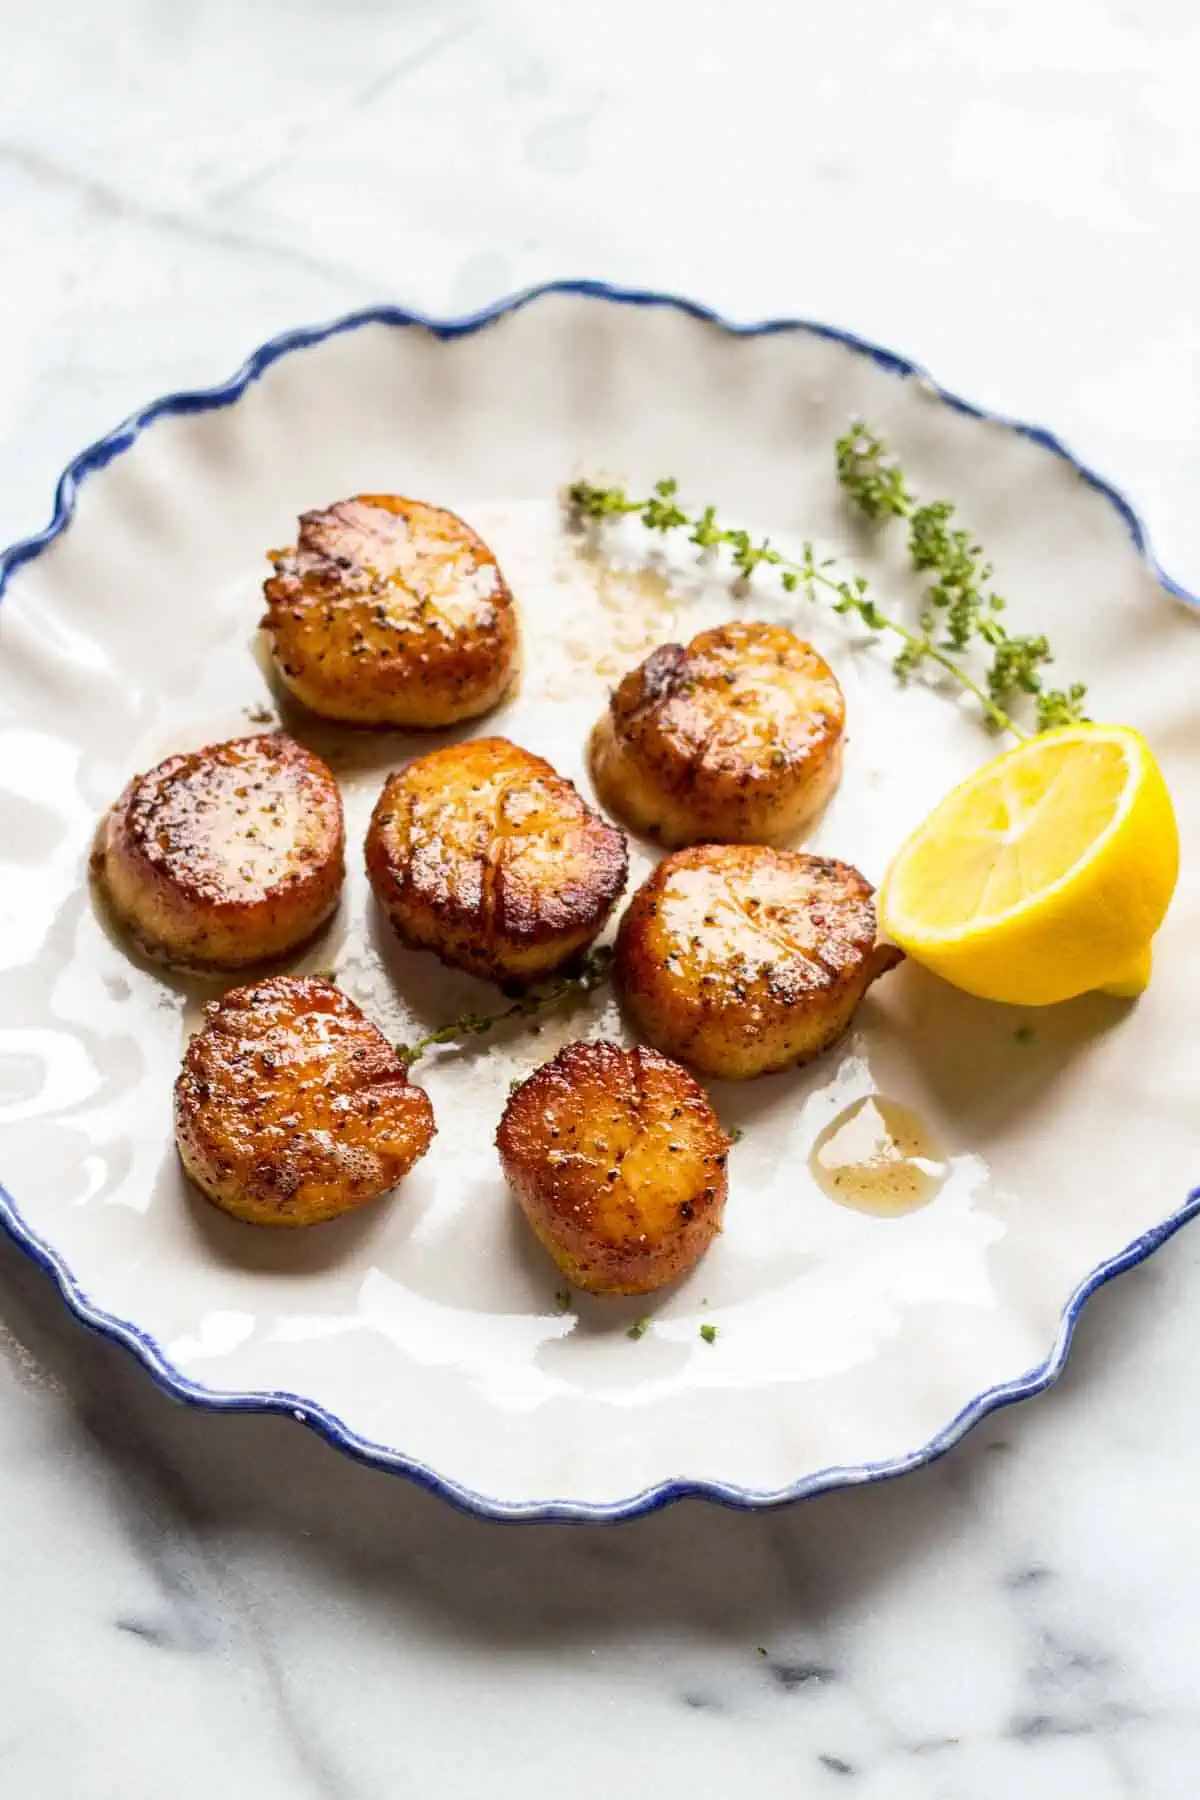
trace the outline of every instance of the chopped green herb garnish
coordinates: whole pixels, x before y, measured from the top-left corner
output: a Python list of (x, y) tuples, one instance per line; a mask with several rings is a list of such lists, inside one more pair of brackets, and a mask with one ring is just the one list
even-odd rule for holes
[(707, 1344), (712, 1344), (716, 1341), (718, 1334), (718, 1328), (715, 1324), (709, 1323), (705, 1323), (700, 1326), (699, 1335)]
[(561, 1314), (568, 1312), (571, 1308), (572, 1302), (572, 1296), (570, 1288), (564, 1287), (555, 1293), (555, 1303), (556, 1311)]
[(633, 1340), (639, 1340), (649, 1328), (651, 1322), (649, 1317), (643, 1317), (632, 1324), (628, 1329), (626, 1335)]

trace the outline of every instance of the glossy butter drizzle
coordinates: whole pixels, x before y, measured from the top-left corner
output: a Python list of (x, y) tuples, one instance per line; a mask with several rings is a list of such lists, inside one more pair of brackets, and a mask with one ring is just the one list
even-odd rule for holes
[(920, 1117), (909, 1108), (881, 1094), (860, 1097), (836, 1115), (818, 1134), (809, 1157), (809, 1169), (824, 1194), (843, 1206), (882, 1217), (900, 1217), (932, 1202), (946, 1181), (950, 1169), (943, 1152)]

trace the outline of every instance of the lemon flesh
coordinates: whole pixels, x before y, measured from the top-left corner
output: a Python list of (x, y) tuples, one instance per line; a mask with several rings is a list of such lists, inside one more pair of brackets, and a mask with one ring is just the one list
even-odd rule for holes
[(1178, 873), (1179, 843), (1175, 816), (1164, 778), (1144, 738), (1126, 726), (1076, 725), (1045, 733), (992, 761), (950, 793), (902, 847), (885, 878), (878, 905), (882, 926), (910, 956), (961, 988), (985, 998), (1021, 1005), (1051, 1004), (1097, 988), (1130, 997), (1143, 989), (1150, 976), (1150, 944), (1171, 899)]

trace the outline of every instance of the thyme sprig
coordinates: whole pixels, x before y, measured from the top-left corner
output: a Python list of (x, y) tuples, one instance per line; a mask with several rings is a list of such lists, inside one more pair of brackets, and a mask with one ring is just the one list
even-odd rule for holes
[(603, 945), (591, 950), (575, 972), (558, 977), (549, 985), (523, 993), (507, 1007), (490, 1014), (467, 1012), (445, 1026), (410, 1043), (395, 1045), (397, 1053), (410, 1067), (433, 1047), (485, 1034), (511, 1019), (532, 1017), (554, 1006), (568, 996), (591, 993), (607, 980), (614, 954), (611, 946)]
[[(917, 630), (879, 608), (864, 577), (840, 575), (832, 558), (817, 559), (812, 543), (804, 542), (799, 558), (787, 556), (766, 537), (756, 541), (746, 530), (721, 525), (713, 504), (691, 514), (680, 503), (675, 479), (657, 481), (650, 496), (635, 499), (620, 485), (604, 487), (577, 480), (567, 491), (568, 504), (576, 519), (598, 521), (635, 514), (646, 528), (664, 535), (682, 530), (701, 553), (728, 549), (743, 592), (760, 566), (775, 568), (785, 592), (802, 592), (811, 603), (827, 593), (837, 614), (854, 617), (873, 634), (888, 634), (901, 641), (892, 667), (903, 680), (927, 664), (934, 664), (976, 699), (991, 727), (1022, 738), (1027, 734), (1009, 710), (1023, 694), (1035, 698), (1037, 730), (1082, 719), (1085, 690), (1079, 683), (1064, 690), (1045, 688), (1042, 671), (1053, 658), (1046, 637), (1011, 635), (999, 619), (1006, 601), (988, 587), (993, 570), (968, 532), (951, 525), (955, 510), (949, 501), (918, 504), (883, 442), (857, 421), (836, 445), (837, 477), (849, 497), (872, 521), (903, 517), (909, 524), (909, 556), (914, 569), (930, 575)], [(982, 685), (960, 659), (977, 639), (992, 653)]]
[[(836, 444), (837, 477), (847, 495), (869, 519), (904, 518), (909, 524), (909, 556), (913, 570), (932, 574), (920, 618), (922, 632), (928, 641), (939, 628), (945, 633), (939, 647), (952, 654), (962, 654), (976, 637), (992, 652), (986, 679), (989, 696), (997, 705), (1008, 709), (1022, 694), (1034, 698), (1038, 732), (1082, 720), (1086, 686), (1076, 683), (1063, 689), (1046, 686), (1043, 671), (1055, 659), (1044, 634), (1011, 635), (997, 615), (1006, 610), (1006, 599), (989, 587), (994, 570), (970, 532), (951, 524), (956, 508), (946, 500), (919, 504), (910, 491), (903, 473), (883, 442), (858, 420)], [(904, 660), (902, 675), (920, 664)]]

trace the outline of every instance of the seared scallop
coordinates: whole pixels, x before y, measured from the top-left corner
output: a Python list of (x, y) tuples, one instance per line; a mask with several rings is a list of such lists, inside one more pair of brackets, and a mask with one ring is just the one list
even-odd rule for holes
[(748, 1078), (810, 1060), (844, 1033), (870, 984), (902, 958), (898, 949), (878, 942), (872, 887), (856, 869), (839, 861), (765, 847), (704, 845), (682, 849), (666, 857), (633, 896), (618, 932), (615, 973), (622, 1002), (641, 1036), (709, 1077)]
[(319, 758), (283, 734), (247, 737), (171, 757), (129, 783), (100, 826), (93, 865), (115, 913), (147, 949), (169, 961), (195, 967), (234, 968), (283, 955), (312, 937), (336, 907), (344, 872), (344, 829), (340, 796), (332, 772)]
[(591, 770), (603, 805), (636, 829), (672, 846), (701, 842), (778, 843), (794, 837), (825, 805), (840, 778), (845, 711), (841, 689), (831, 669), (814, 649), (783, 627), (759, 622), (733, 622), (695, 636), (688, 645), (663, 644), (622, 680), (591, 736)]
[(394, 1187), (428, 1149), (436, 1128), (428, 1094), (408, 1080), (406, 1066), (379, 1031), (335, 985), (315, 977), (278, 976), (231, 991), (207, 1007), (202, 1028), (190, 1041), (175, 1088), (175, 1137), (185, 1171), (211, 1202), (237, 1218), (258, 1225), (296, 1227), (320, 1223), (366, 1203)]
[(435, 750), (389, 777), (374, 810), (366, 841), (366, 863), (372, 887), (397, 934), (409, 946), (433, 950), (444, 962), (502, 983), (524, 984), (546, 975), (583, 950), (601, 930), (627, 879), (627, 849), (623, 835), (585, 804), (575, 787), (541, 758), (496, 736)]
[(515, 679), (519, 633), (512, 596), (490, 549), (470, 527), (450, 511), (393, 495), (362, 495), (301, 516), (297, 546), (271, 554), (276, 574), (265, 583), (267, 610), (262, 621), (280, 677), (306, 707), (325, 718), (368, 725), (440, 727), (481, 714), (499, 703)]
[(600, 1042), (571, 1043), (520, 1085), (508, 1100), (496, 1137), (503, 1170), (533, 1231), (572, 1286), (597, 1294), (632, 1295), (652, 1292), (692, 1270), (720, 1229), (727, 1193), (728, 1141), (702, 1088), (685, 1069), (654, 1050)]

